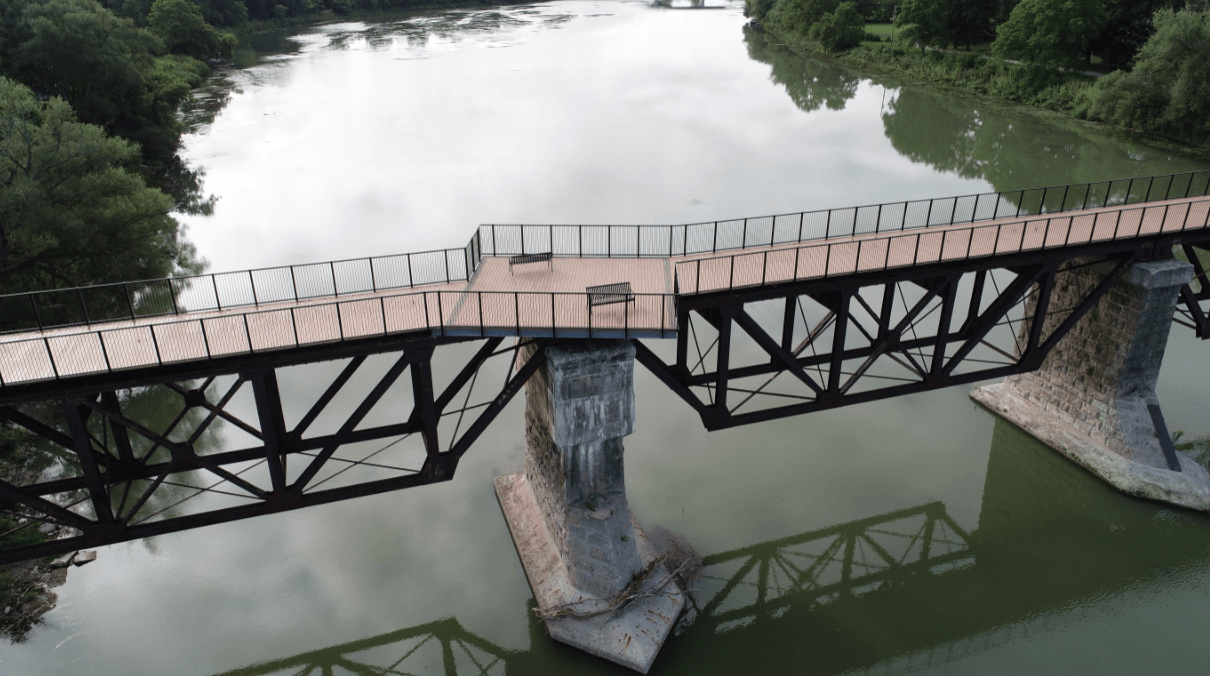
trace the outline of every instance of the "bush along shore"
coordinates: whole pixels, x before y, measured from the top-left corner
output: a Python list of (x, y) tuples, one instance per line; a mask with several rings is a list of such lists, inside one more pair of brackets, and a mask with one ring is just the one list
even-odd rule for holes
[[(1105, 23), (1106, 8), (1119, 0), (1075, 0), (1062, 6), (1084, 6), (1069, 24), (1055, 19), (1051, 0), (1020, 0), (996, 22), (990, 16), (978, 34), (964, 37), (960, 29), (945, 30), (945, 19), (969, 0), (905, 0), (894, 26), (894, 41), (886, 33), (887, 26), (866, 27), (860, 4), (833, 0), (746, 0), (745, 12), (756, 29), (766, 31), (779, 43), (801, 54), (861, 70), (935, 85), (1028, 107), (1041, 114), (1097, 123), (1144, 135), (1154, 144), (1210, 152), (1210, 62), (1210, 9), (1198, 0), (1177, 8), (1159, 0), (1150, 4), (1166, 5), (1145, 16), (1144, 28), (1108, 46), (1097, 35), (1110, 29)], [(1102, 76), (1087, 69), (1109, 70), (1115, 62), (1122, 66)], [(935, 11), (935, 21), (919, 9), (926, 4)], [(1094, 47), (1112, 58), (1095, 56)], [(960, 24), (967, 31), (972, 22)]]

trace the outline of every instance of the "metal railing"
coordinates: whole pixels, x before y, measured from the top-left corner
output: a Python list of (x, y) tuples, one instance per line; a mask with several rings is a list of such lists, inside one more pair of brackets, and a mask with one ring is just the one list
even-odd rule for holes
[(464, 281), (473, 275), (483, 257), (549, 252), (557, 256), (588, 257), (659, 257), (693, 255), (966, 223), (1205, 195), (1210, 191), (1210, 170), (1104, 182), (837, 209), (673, 226), (541, 225), (481, 225), (464, 248), (183, 277), (130, 282), (0, 296), (0, 334), (76, 326), (354, 294)]
[(1028, 251), (1034, 251), (1205, 228), (1210, 222), (1210, 198), (1172, 205), (1120, 209), (1082, 216), (1051, 216), (1043, 219), (919, 232), (890, 237), (865, 239), (714, 257), (680, 262), (675, 265), (674, 288), (678, 296), (729, 290), (799, 280), (823, 278), (926, 264), (944, 263)]
[(635, 293), (633, 302), (588, 307), (588, 293), (424, 291), (405, 294), (356, 299), (104, 329), (0, 343), (0, 386), (226, 357), (424, 331), (432, 335), (469, 337), (504, 336), (585, 338), (665, 338), (676, 334), (675, 295)]
[(116, 321), (329, 297), (467, 280), (479, 260), (477, 236), (464, 248), (183, 277), (140, 281), (0, 296), (0, 333), (7, 333), (94, 324)]
[(1210, 190), (1210, 171), (1196, 172), (1024, 190), (902, 202), (682, 225), (658, 226), (576, 225), (481, 225), (478, 232), (483, 255), (515, 255), (546, 252), (569, 257), (667, 257), (715, 253), (723, 251), (976, 222), (1207, 195)]

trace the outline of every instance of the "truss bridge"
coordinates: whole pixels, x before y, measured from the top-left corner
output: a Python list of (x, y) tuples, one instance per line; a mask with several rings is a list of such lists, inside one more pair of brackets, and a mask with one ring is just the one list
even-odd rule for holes
[[(555, 341), (607, 338), (632, 341), (636, 358), (713, 430), (1032, 371), (1135, 263), (1180, 257), (1194, 264), (1195, 279), (1181, 288), (1178, 320), (1207, 338), (1204, 250), (1210, 247), (1210, 171), (673, 226), (485, 225), (460, 249), (0, 296), (0, 417), (38, 437), (55, 459), (52, 469), (0, 483), (0, 500), (22, 529), (50, 524), (61, 536), (0, 552), (0, 562), (21, 560), (377, 493), (450, 480), (460, 459), (545, 361), (544, 351), (518, 348)], [(335, 362), (320, 393), (301, 411), (286, 413), (277, 372), (317, 362)], [(245, 447), (219, 449), (207, 441), (219, 424), (242, 435)], [(387, 462), (383, 453), (405, 438), (415, 446), (407, 461)], [(400, 398), (394, 419), (383, 422), (371, 414), (387, 396)], [(154, 416), (140, 406), (138, 393), (157, 392)], [(1073, 283), (1090, 269), (1099, 273), (1097, 283)], [(340, 396), (356, 400), (341, 409), (332, 404)]]

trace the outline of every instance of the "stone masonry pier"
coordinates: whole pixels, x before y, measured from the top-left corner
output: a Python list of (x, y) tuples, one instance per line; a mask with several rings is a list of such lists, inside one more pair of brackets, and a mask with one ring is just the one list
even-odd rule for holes
[[(1058, 451), (1125, 493), (1210, 512), (1210, 473), (1185, 454), (1175, 451), (1161, 413), (1155, 388), (1171, 326), (1179, 289), (1192, 278), (1192, 265), (1174, 260), (1136, 263), (1049, 354), (1038, 371), (1012, 376), (1002, 383), (981, 387), (970, 393), (972, 398)], [(1068, 307), (1102, 279), (1105, 271), (1093, 265), (1061, 277), (1067, 284), (1057, 283), (1052, 293), (1051, 307)], [(1062, 320), (1052, 314), (1047, 325)]]
[[(633, 432), (635, 419), (633, 381), (634, 346), (626, 340), (582, 340), (521, 348), (518, 361), (523, 363), (537, 349), (546, 349), (546, 363), (526, 383), (526, 472), (497, 477), (495, 489), (528, 580), (551, 637), (646, 674), (683, 607), (684, 597), (630, 512), (626, 497), (623, 466), (623, 437)], [(643, 597), (630, 603), (623, 598), (637, 595)]]

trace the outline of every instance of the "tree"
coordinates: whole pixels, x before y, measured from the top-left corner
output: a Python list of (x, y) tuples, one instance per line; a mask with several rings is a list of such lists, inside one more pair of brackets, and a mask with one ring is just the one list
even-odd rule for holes
[(187, 0), (155, 0), (149, 11), (147, 19), (148, 26), (163, 42), (169, 52), (189, 56), (203, 61), (212, 58), (229, 58), (238, 44), (237, 37), (228, 33), (221, 33), (206, 22), (199, 7)]
[(986, 0), (951, 0), (947, 20), (947, 29), (949, 41), (956, 46), (964, 46), (969, 50), (972, 45), (987, 41), (994, 37), (994, 32), (991, 25), (993, 6)]
[(1210, 11), (1197, 12), (1162, 9), (1153, 16), (1155, 31), (1135, 57), (1135, 69), (1130, 72), (1117, 71), (1097, 81), (1087, 116), (1124, 126), (1203, 140), (1210, 129)]
[(827, 13), (816, 23), (810, 28), (810, 37), (820, 42), (826, 50), (833, 53), (856, 47), (864, 37), (865, 23), (852, 2), (844, 2), (839, 5), (834, 12)]
[(1178, 9), (1184, 4), (1179, 0), (1103, 0), (1106, 13), (1106, 23), (1098, 37), (1093, 41), (1092, 48), (1093, 53), (1101, 58), (1103, 63), (1117, 69), (1126, 68), (1153, 31), (1152, 17), (1155, 12), (1163, 8)]
[(770, 20), (784, 30), (795, 35), (805, 36), (809, 34), (810, 28), (826, 14), (834, 11), (839, 4), (839, 0), (781, 0), (770, 14)]
[(102, 127), (79, 122), (68, 104), (58, 97), (40, 101), (29, 88), (0, 76), (0, 289), (5, 293), (124, 280), (153, 278), (199, 269), (192, 247), (179, 238), (179, 226), (169, 215), (172, 203), (161, 191), (147, 187), (141, 178), (125, 169), (139, 157), (138, 148), (128, 141), (107, 137)]
[(1087, 61), (1091, 61), (1091, 45), (1106, 23), (1106, 15), (1100, 0), (1022, 0), (1013, 10), (1007, 22), (998, 27), (996, 40), (993, 44), (993, 53), (1003, 57), (1020, 59), (1046, 66), (1077, 66), (1081, 56)]
[(901, 10), (895, 22), (896, 27), (901, 30), (900, 35), (911, 44), (916, 44), (923, 50), (928, 47), (946, 47), (949, 43), (948, 23), (949, 5), (948, 0), (904, 0)]
[(193, 86), (199, 86), (208, 69), (201, 61), (178, 55), (159, 56), (164, 46), (154, 33), (136, 26), (131, 19), (114, 15), (93, 0), (5, 0), (0, 10), (4, 17), (0, 46), (0, 73), (21, 81), (43, 97), (61, 97), (74, 108), (81, 121), (100, 125), (110, 132), (138, 142), (144, 148), (144, 157), (152, 164), (159, 164), (174, 155), (179, 143), (179, 124), (175, 113)]

